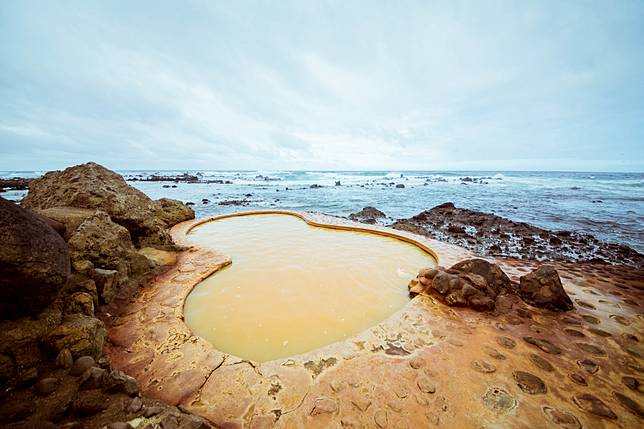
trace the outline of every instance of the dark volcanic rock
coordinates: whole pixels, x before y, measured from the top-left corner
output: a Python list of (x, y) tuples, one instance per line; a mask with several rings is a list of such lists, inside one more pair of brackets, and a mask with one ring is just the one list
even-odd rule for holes
[(462, 246), (483, 256), (494, 256), (515, 257), (538, 260), (581, 261), (604, 261), (640, 267), (644, 267), (644, 256), (627, 246), (602, 242), (590, 235), (581, 233), (564, 231), (553, 232), (525, 223), (513, 221), (493, 214), (455, 207), (453, 203), (444, 203), (410, 218), (397, 220), (390, 226), (396, 229), (403, 230)]
[(0, 313), (5, 317), (17, 317), (21, 315), (32, 315), (37, 313), (50, 303), (53, 297), (66, 282), (70, 272), (69, 252), (66, 244), (60, 235), (34, 214), (0, 197), (0, 266)]
[(382, 219), (386, 218), (385, 213), (373, 207), (366, 207), (361, 210), (355, 213), (349, 214), (349, 219), (359, 222), (370, 224), (375, 224), (378, 219)]
[(136, 244), (152, 244), (163, 245), (172, 244), (172, 240), (166, 230), (163, 222), (155, 216), (157, 208), (152, 200), (142, 192), (128, 185), (120, 175), (92, 162), (68, 168), (63, 171), (50, 172), (38, 179), (33, 180), (29, 186), (29, 192), (21, 203), (24, 207), (35, 209), (45, 209), (64, 206), (91, 209), (99, 209), (109, 214), (113, 221), (127, 228)]
[(573, 309), (573, 304), (563, 287), (557, 271), (552, 266), (544, 265), (530, 273), (520, 277), (520, 283), (518, 291), (519, 296), (527, 303), (535, 307), (544, 308), (555, 311), (568, 311)]

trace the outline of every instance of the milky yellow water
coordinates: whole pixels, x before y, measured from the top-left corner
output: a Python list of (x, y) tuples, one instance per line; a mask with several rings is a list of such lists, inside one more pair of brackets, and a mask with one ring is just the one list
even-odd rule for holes
[(367, 233), (335, 230), (310, 226), (298, 218), (286, 215), (264, 214), (226, 218), (206, 223), (194, 229), (189, 236), (190, 240), (232, 256), (232, 265), (214, 274), (196, 286), (185, 302), (185, 321), (194, 333), (208, 340), (219, 350), (250, 360), (262, 362), (306, 352), (350, 337), (378, 323), (400, 309), (409, 301), (407, 285), (421, 267), (435, 266), (435, 259), (417, 247), (399, 240)]

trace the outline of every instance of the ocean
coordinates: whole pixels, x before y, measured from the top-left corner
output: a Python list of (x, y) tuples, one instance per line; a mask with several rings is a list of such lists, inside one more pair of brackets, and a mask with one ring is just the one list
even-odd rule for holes
[[(154, 199), (166, 197), (194, 203), (196, 215), (201, 217), (243, 210), (266, 209), (272, 208), (322, 212), (333, 215), (346, 216), (367, 206), (373, 206), (384, 212), (391, 219), (408, 218), (449, 200), (459, 207), (493, 213), (517, 221), (525, 222), (551, 230), (569, 230), (589, 233), (604, 241), (626, 244), (644, 254), (644, 173), (527, 172), (471, 171), (446, 172), (434, 171), (214, 171), (194, 170), (150, 171), (128, 170), (119, 172), (134, 186)], [(184, 174), (196, 175), (203, 181), (219, 181), (224, 183), (183, 183), (138, 181), (154, 175), (173, 176)], [(0, 171), (0, 177), (37, 177), (45, 172)], [(20, 200), (27, 191), (8, 191), (0, 195), (9, 199)], [(219, 204), (231, 200), (244, 200), (244, 206)]]

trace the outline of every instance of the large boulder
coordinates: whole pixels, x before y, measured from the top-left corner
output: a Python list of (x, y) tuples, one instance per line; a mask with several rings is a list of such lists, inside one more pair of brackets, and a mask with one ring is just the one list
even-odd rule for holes
[(573, 304), (563, 287), (558, 273), (553, 266), (545, 265), (538, 268), (530, 273), (520, 277), (520, 281), (519, 288), (517, 292), (523, 301), (535, 307), (544, 308), (555, 311), (568, 311), (573, 309)]
[(411, 281), (408, 287), (412, 294), (425, 294), (433, 296), (450, 306), (461, 306), (468, 307), (478, 310), (490, 310), (494, 309), (497, 296), (511, 289), (512, 283), (505, 273), (496, 265), (481, 259), (470, 259), (459, 262), (448, 269), (442, 267), (421, 270), (416, 278)]
[(0, 288), (0, 314), (5, 317), (14, 318), (23, 315), (37, 314), (49, 304), (57, 292), (66, 282), (70, 272), (70, 255), (65, 241), (54, 229), (34, 214), (0, 197)]
[(72, 207), (68, 207), (55, 207), (44, 209), (35, 209), (35, 212), (44, 217), (62, 224), (64, 225), (64, 235), (65, 240), (69, 240), (69, 239), (83, 222), (94, 215), (98, 211), (95, 209), (88, 209)]
[(111, 221), (107, 213), (98, 210), (93, 215), (85, 220), (68, 240), (72, 261), (77, 265), (83, 261), (89, 261), (97, 268), (115, 270), (119, 272), (124, 280), (130, 275), (139, 274), (150, 268), (149, 260), (137, 252), (131, 240), (130, 235), (127, 229)]
[(177, 200), (166, 198), (162, 198), (154, 202), (156, 210), (155, 214), (159, 220), (163, 222), (167, 228), (171, 227), (181, 222), (195, 218), (195, 214), (192, 208)]
[(99, 209), (109, 214), (113, 221), (125, 227), (130, 233), (135, 244), (168, 245), (173, 243), (162, 222), (156, 216), (156, 207), (153, 201), (142, 192), (128, 185), (122, 176), (95, 163), (90, 162), (60, 171), (49, 172), (42, 177), (31, 182), (29, 186), (29, 192), (21, 203), (24, 207), (35, 209), (46, 209), (64, 206), (92, 209)]

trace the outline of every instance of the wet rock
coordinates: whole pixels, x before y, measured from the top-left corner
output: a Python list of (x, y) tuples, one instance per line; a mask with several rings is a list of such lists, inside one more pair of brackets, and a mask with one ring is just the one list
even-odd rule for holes
[(195, 215), (194, 210), (180, 201), (167, 198), (162, 198), (154, 202), (156, 217), (163, 222), (166, 228), (168, 228), (187, 220), (194, 219)]
[(578, 407), (587, 412), (604, 418), (611, 419), (617, 419), (616, 414), (601, 400), (595, 396), (591, 394), (584, 394), (573, 397), (574, 402)]
[(562, 350), (559, 347), (547, 340), (533, 337), (523, 337), (524, 341), (535, 346), (539, 348), (543, 351), (550, 354), (561, 354)]
[(95, 359), (91, 356), (82, 356), (75, 360), (73, 364), (70, 371), (70, 375), (74, 376), (78, 376), (82, 375), (86, 371), (95, 365)]
[(103, 390), (109, 393), (123, 393), (129, 396), (136, 396), (139, 392), (139, 387), (137, 381), (133, 378), (120, 371), (116, 370), (111, 372), (104, 382), (105, 386)]
[(109, 396), (97, 390), (92, 390), (88, 391), (82, 391), (77, 394), (72, 403), (72, 410), (76, 415), (85, 417), (94, 415), (108, 408), (109, 404)]
[(87, 316), (79, 314), (73, 314), (65, 317), (62, 324), (48, 334), (44, 340), (44, 347), (50, 351), (57, 355), (63, 349), (67, 348), (71, 352), (73, 357), (90, 356), (98, 356), (102, 353), (102, 349), (106, 333), (104, 325), (100, 320)]
[(618, 392), (613, 392), (613, 395), (618, 402), (630, 412), (641, 418), (644, 417), (644, 410), (637, 402), (630, 398)]
[(60, 381), (56, 378), (51, 377), (47, 377), (40, 380), (34, 385), (34, 393), (40, 396), (45, 396), (50, 394), (54, 392), (58, 388)]
[[(503, 274), (498, 267), (494, 267), (486, 261), (473, 259), (464, 261), (447, 270), (443, 268), (421, 270), (417, 277), (410, 282), (409, 286), (410, 294), (423, 293), (434, 296), (450, 306), (465, 306), (480, 310), (490, 310), (494, 308), (496, 298), (498, 294), (496, 290), (502, 287), (503, 279)], [(491, 286), (487, 279), (491, 281)]]
[(64, 285), (70, 273), (69, 251), (62, 237), (34, 214), (0, 197), (0, 269), (0, 313), (5, 318), (14, 318), (26, 315), (35, 315), (44, 309), (53, 299), (56, 294)]
[(349, 214), (349, 219), (359, 222), (370, 224), (375, 224), (380, 219), (386, 218), (385, 213), (373, 207), (364, 207), (363, 209), (355, 213)]
[(533, 353), (529, 354), (529, 358), (535, 366), (545, 371), (551, 372), (554, 371), (554, 367), (546, 360), (540, 356)]
[(507, 412), (516, 407), (517, 403), (516, 399), (512, 396), (505, 390), (501, 388), (497, 387), (489, 387), (486, 392), (482, 398), (484, 405), (490, 409), (496, 412), (503, 413)]
[(547, 265), (543, 265), (530, 273), (520, 277), (519, 287), (517, 292), (523, 301), (535, 307), (548, 309), (554, 311), (568, 311), (573, 309), (573, 304), (563, 287), (557, 271), (554, 267)]
[(544, 406), (543, 411), (547, 418), (553, 423), (565, 429), (581, 429), (582, 426), (578, 419), (573, 414), (553, 408), (548, 406)]
[(72, 261), (90, 260), (96, 267), (117, 270), (125, 278), (131, 274), (139, 274), (150, 268), (149, 261), (142, 255), (136, 252), (127, 229), (113, 222), (105, 212), (99, 211), (83, 222), (70, 238), (68, 242), (71, 253)]
[(497, 295), (513, 289), (512, 283), (508, 276), (504, 273), (498, 265), (489, 262), (483, 259), (477, 258), (462, 261), (452, 266), (449, 270), (454, 270), (463, 273), (471, 273), (483, 277), (490, 288), (492, 288)]
[(95, 163), (87, 163), (72, 167), (63, 171), (50, 172), (30, 183), (29, 192), (21, 203), (25, 207), (36, 209), (45, 209), (64, 206), (89, 209), (98, 209), (108, 213), (114, 222), (127, 228), (132, 238), (137, 245), (148, 244), (168, 245), (173, 243), (165, 228), (164, 223), (156, 217), (156, 208), (154, 202), (142, 192), (128, 185), (121, 176)]
[(546, 393), (547, 389), (545, 383), (538, 377), (530, 373), (522, 371), (513, 371), (513, 377), (522, 391), (531, 394), (535, 394)]
[(492, 364), (485, 361), (479, 360), (475, 360), (471, 362), (471, 367), (477, 371), (483, 373), (492, 373), (496, 371), (496, 367)]

